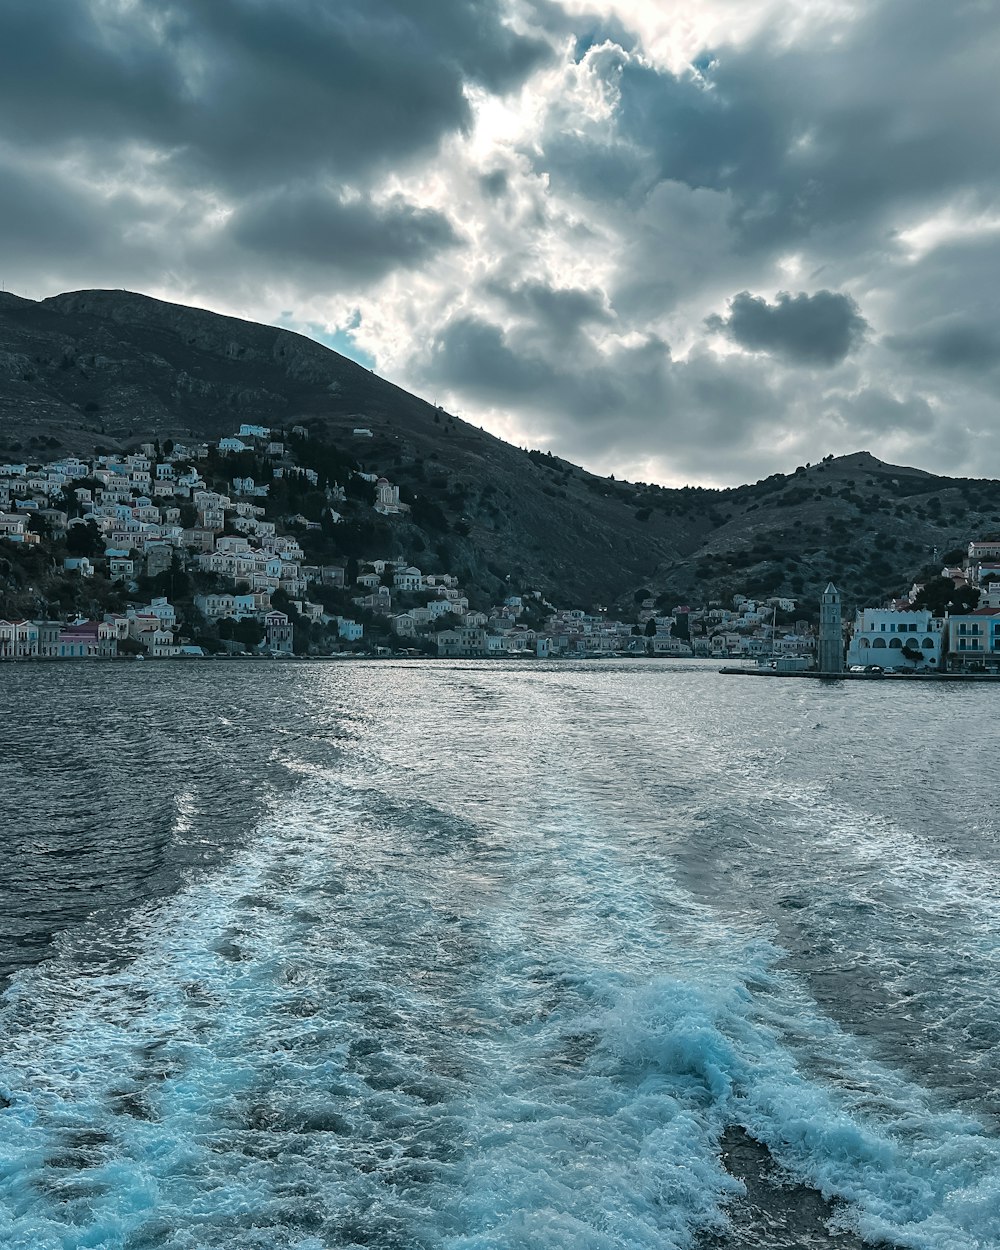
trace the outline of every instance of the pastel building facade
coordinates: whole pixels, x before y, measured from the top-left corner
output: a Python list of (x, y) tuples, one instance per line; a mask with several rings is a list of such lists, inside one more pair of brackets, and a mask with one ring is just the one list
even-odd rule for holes
[(1000, 667), (1000, 609), (992, 607), (983, 607), (966, 614), (949, 616), (947, 624), (948, 666), (953, 669), (995, 669)]

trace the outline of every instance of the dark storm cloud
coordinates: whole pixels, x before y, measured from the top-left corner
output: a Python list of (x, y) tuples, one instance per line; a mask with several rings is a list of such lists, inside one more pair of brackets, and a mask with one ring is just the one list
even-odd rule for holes
[(466, 126), (470, 116), (464, 87), (471, 81), (498, 92), (514, 86), (549, 54), (548, 44), (516, 35), (501, 21), (498, 0), (437, 0), (430, 7), (417, 0), (288, 0), (283, 4), (260, 0), (140, 0), (126, 7), (107, 0), (7, 0), (0, 11), (0, 132), (12, 143), (67, 149), (84, 143), (106, 148), (130, 142), (152, 146), (187, 176), (240, 186), (260, 185), (307, 170), (325, 169), (347, 177), (428, 151), (446, 132)]
[(557, 189), (569, 189), (584, 198), (622, 204), (646, 194), (657, 180), (647, 154), (628, 143), (613, 137), (596, 137), (558, 130), (545, 141), (544, 154), (535, 156), (536, 165), (545, 172)]
[[(997, 424), (999, 250), (986, 224), (1000, 195), (999, 23), (990, 3), (877, 0), (783, 25), (798, 6), (749, 3), (750, 22), (773, 9), (764, 32), (697, 55), (686, 71), (670, 73), (656, 57), (686, 39), (685, 19), (643, 14), (657, 34), (647, 47), (627, 23), (628, 4), (545, 0), (8, 0), (0, 3), (0, 238), (9, 245), (3, 277), (26, 287), (135, 286), (268, 320), (282, 307), (305, 323), (339, 325), (348, 307), (360, 309), (357, 339), (403, 382), (511, 414), (512, 421), (593, 462), (657, 457), (713, 480), (757, 474), (883, 436), (935, 451), (935, 466), (957, 465), (950, 429), (964, 422), (974, 436)], [(482, 94), (527, 86), (515, 112), (485, 108), (483, 128), (466, 144)], [(749, 351), (716, 355), (706, 328), (723, 333)], [(790, 272), (812, 293), (758, 298), (788, 284)], [(726, 315), (705, 325), (705, 315), (739, 290)], [(875, 338), (848, 293), (855, 293), (879, 327)], [(866, 337), (862, 369), (851, 354)]]
[(629, 347), (617, 345), (604, 354), (589, 344), (586, 355), (564, 354), (552, 360), (530, 326), (508, 330), (476, 316), (466, 315), (452, 320), (436, 335), (423, 371), (428, 382), (458, 385), (489, 404), (500, 405), (527, 400), (535, 411), (546, 411), (556, 420), (569, 416), (573, 422), (601, 431), (606, 418), (631, 418), (637, 404), (655, 420), (670, 388), (670, 347), (655, 336)]
[(543, 436), (585, 464), (615, 469), (633, 463), (642, 477), (641, 465), (654, 461), (674, 479), (721, 483), (746, 481), (833, 450), (839, 454), (865, 447), (881, 451), (911, 448), (917, 461), (939, 468), (961, 468), (971, 446), (965, 431), (933, 408), (924, 396), (903, 386), (897, 394), (879, 385), (837, 386), (824, 394), (797, 372), (776, 375), (765, 356), (730, 356), (722, 360), (704, 348), (675, 361), (665, 343), (652, 334), (639, 344), (617, 342), (551, 357), (528, 330), (508, 330), (469, 314), (445, 325), (424, 360), (421, 378), (428, 387), (455, 386), (466, 400), (525, 414), (532, 442)]
[(81, 285), (94, 285), (95, 273), (108, 286), (108, 276), (126, 265), (136, 285), (150, 281), (162, 271), (164, 261), (157, 246), (149, 242), (148, 233), (157, 223), (157, 214), (125, 187), (107, 195), (97, 188), (83, 187), (65, 171), (19, 161), (0, 151), (0, 248), (5, 282), (15, 285), (24, 294), (37, 297)]
[(843, 409), (849, 420), (852, 428), (860, 435), (867, 437), (896, 433), (923, 436), (934, 429), (935, 421), (933, 410), (923, 397), (911, 395), (901, 398), (891, 394), (878, 387), (870, 387), (848, 400)]
[(446, 216), (399, 200), (377, 205), (366, 199), (343, 201), (329, 189), (309, 185), (285, 188), (241, 205), (228, 224), (227, 235), (235, 242), (263, 259), (279, 259), (323, 268), (355, 280), (374, 281), (394, 269), (415, 267), (441, 250), (458, 244), (458, 237)]
[(612, 321), (605, 294), (595, 289), (553, 287), (537, 281), (530, 281), (512, 287), (496, 281), (490, 281), (483, 289), (498, 297), (508, 309), (528, 319), (533, 329), (540, 329), (564, 343), (585, 326)]
[(52, 248), (55, 242), (75, 239), (80, 247), (89, 250), (109, 242), (114, 230), (108, 229), (102, 207), (96, 198), (83, 203), (66, 181), (48, 172), (42, 176), (13, 162), (0, 160), (0, 234), (4, 247), (12, 253), (27, 254), (36, 259)]
[(698, 479), (742, 478), (742, 463), (769, 464), (767, 457), (752, 457), (755, 443), (774, 434), (774, 409), (783, 402), (760, 363), (750, 358), (734, 358), (721, 362), (710, 352), (693, 352), (685, 361), (673, 361), (668, 344), (653, 334), (636, 343), (616, 343), (551, 357), (543, 353), (530, 330), (511, 331), (473, 316), (462, 316), (442, 328), (425, 360), (422, 377), (429, 387), (442, 384), (460, 387), (463, 395), (490, 406), (531, 412), (535, 434), (543, 430), (587, 464), (609, 459), (624, 463), (648, 457), (661, 458), (676, 472)]
[(510, 401), (536, 392), (546, 384), (548, 373), (544, 362), (514, 350), (508, 345), (501, 327), (471, 315), (457, 317), (443, 329), (433, 346), (431, 356), (424, 372), (430, 382), (439, 381), (466, 390), (490, 401)]
[(985, 325), (966, 316), (954, 315), (939, 320), (912, 332), (890, 336), (886, 340), (887, 346), (901, 353), (911, 361), (925, 367), (977, 374), (989, 371), (1000, 365), (1000, 333), (994, 323)]
[[(940, 196), (943, 187), (1000, 186), (1000, 150), (994, 140), (1000, 123), (1000, 94), (995, 89), (995, 68), (1000, 50), (1000, 33), (993, 6), (968, 0), (945, 6), (889, 0), (864, 7), (836, 42), (819, 30), (816, 39), (777, 45), (770, 31), (741, 47), (728, 46), (698, 59), (701, 72), (674, 74), (612, 48), (600, 50), (589, 62), (619, 96), (614, 127), (604, 136), (564, 138), (560, 118), (535, 156), (537, 167), (598, 198), (616, 199), (625, 191), (642, 198), (658, 180), (727, 193), (731, 198), (731, 221), (742, 247), (751, 251), (786, 246), (819, 230), (842, 232), (849, 247), (865, 229), (877, 231), (892, 207)], [(574, 160), (573, 144), (588, 147), (588, 162)], [(601, 178), (592, 177), (595, 162), (603, 169)]]
[(786, 292), (780, 292), (774, 305), (745, 291), (732, 298), (728, 317), (711, 316), (705, 323), (710, 329), (718, 331), (748, 350), (767, 352), (794, 364), (832, 366), (841, 362), (863, 339), (867, 326), (854, 301), (846, 295), (823, 290), (811, 295), (803, 293), (793, 296)]

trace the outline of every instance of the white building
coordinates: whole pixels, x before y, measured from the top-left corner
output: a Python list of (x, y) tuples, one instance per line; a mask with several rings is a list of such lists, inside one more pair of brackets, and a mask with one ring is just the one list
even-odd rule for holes
[(35, 656), (39, 653), (39, 631), (37, 623), (21, 619), (11, 621), (0, 618), (0, 659), (21, 658)]
[(13, 537), (17, 538), (24, 535), (26, 528), (26, 516), (13, 513), (8, 513), (0, 512), (0, 536)]
[(423, 583), (422, 571), (417, 568), (411, 566), (397, 571), (393, 574), (393, 584), (395, 589), (406, 592), (411, 592), (421, 590)]
[(904, 610), (865, 608), (857, 612), (854, 628), (847, 655), (847, 665), (876, 665), (882, 668), (904, 668), (925, 667), (936, 669), (941, 667), (944, 645), (944, 619), (934, 617), (927, 609), (912, 609)]
[(397, 515), (401, 510), (399, 495), (399, 487), (390, 483), (385, 477), (379, 477), (376, 482), (376, 498), (374, 506), (375, 510), (383, 515)]

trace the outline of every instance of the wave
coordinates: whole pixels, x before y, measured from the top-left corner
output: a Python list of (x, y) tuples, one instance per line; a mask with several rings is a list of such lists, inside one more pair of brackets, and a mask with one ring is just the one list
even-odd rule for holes
[(728, 1206), (743, 1190), (724, 1165), (720, 1143), (728, 1126), (741, 1124), (794, 1177), (838, 1203), (836, 1220), (867, 1238), (919, 1250), (981, 1250), (1000, 1243), (1000, 1153), (981, 1125), (874, 1058), (864, 1043), (827, 1018), (782, 963), (779, 947), (741, 934), (671, 887), (656, 883), (608, 841), (560, 811), (559, 822), (498, 837), (496, 822), (389, 795), (358, 776), (349, 785), (309, 770), (296, 799), (284, 798), (233, 863), (133, 917), (122, 939), (139, 954), (124, 968), (83, 933), (64, 940), (59, 958), (17, 976), (4, 999), (0, 1023), (0, 1244), (13, 1250), (175, 1250), (378, 1246), (470, 1250), (684, 1250), (706, 1234), (725, 1235)]

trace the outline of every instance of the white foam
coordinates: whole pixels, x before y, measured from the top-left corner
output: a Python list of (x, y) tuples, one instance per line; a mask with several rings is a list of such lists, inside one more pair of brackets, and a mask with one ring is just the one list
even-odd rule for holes
[(60, 958), (19, 977), (5, 998), (0, 1090), (11, 1105), (0, 1112), (0, 1245), (28, 1250), (246, 1248), (394, 1243), (459, 1250), (684, 1250), (699, 1232), (724, 1227), (726, 1201), (741, 1189), (720, 1164), (719, 1140), (727, 1124), (742, 1123), (796, 1177), (847, 1203), (842, 1217), (866, 1235), (920, 1250), (981, 1250), (1000, 1244), (1000, 1156), (981, 1126), (878, 1060), (875, 1052), (822, 1014), (771, 943), (742, 931), (690, 897), (644, 841), (603, 821), (588, 820), (574, 776), (548, 794), (475, 807), (459, 790), (438, 804), (409, 771), (371, 769), (335, 782), (310, 765), (297, 800), (284, 802), (233, 863), (134, 921), (129, 939), (143, 952), (128, 968), (77, 967), (71, 941)]

